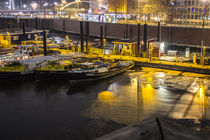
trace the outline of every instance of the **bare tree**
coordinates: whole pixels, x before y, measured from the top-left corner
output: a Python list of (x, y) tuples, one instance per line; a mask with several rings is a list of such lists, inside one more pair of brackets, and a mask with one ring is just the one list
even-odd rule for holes
[(121, 9), (120, 9), (123, 4), (123, 1), (121, 0), (109, 0), (108, 2), (109, 8), (109, 12), (114, 12), (116, 15), (119, 11), (120, 12)]

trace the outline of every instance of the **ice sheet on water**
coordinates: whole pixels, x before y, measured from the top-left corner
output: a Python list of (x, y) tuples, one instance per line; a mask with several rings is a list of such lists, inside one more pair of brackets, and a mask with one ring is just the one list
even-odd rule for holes
[(129, 73), (130, 77), (134, 78), (135, 77), (138, 81), (139, 79), (142, 84), (146, 84), (149, 82), (147, 81), (152, 81), (153, 88), (164, 87), (168, 89), (174, 89), (183, 90), (192, 93), (197, 93), (198, 89), (199, 90), (201, 83), (202, 85), (203, 83), (207, 90), (206, 89), (207, 94), (209, 94), (210, 96), (210, 81), (204, 78), (198, 78), (189, 76), (177, 75), (171, 75), (170, 73), (157, 71), (158, 72), (152, 71), (143, 71), (139, 72)]

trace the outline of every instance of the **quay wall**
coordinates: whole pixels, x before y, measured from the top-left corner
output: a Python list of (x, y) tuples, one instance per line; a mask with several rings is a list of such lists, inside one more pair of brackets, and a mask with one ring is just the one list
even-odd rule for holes
[[(36, 28), (36, 24), (38, 29), (43, 29), (63, 32), (79, 34), (80, 30), (80, 23), (81, 22), (72, 20), (64, 19), (35, 19), (37, 18), (31, 19), (18, 19), (4, 18), (0, 18), (0, 29), (4, 28), (8, 28), (11, 26), (15, 28), (20, 27), (21, 27), (24, 22), (27, 28)], [(164, 41), (168, 43), (184, 44), (191, 45), (196, 45), (200, 46), (201, 45), (201, 41), (204, 41), (204, 45), (209, 46), (210, 46), (210, 29), (206, 28), (204, 29), (200, 28), (182, 27), (177, 27), (161, 26), (161, 41)], [(89, 25), (90, 35), (95, 36), (99, 36), (100, 34), (100, 27), (102, 26), (104, 30), (104, 34), (107, 38), (126, 39), (124, 38), (135, 40), (137, 39), (137, 25), (131, 24), (122, 24), (102, 23), (90, 22)], [(149, 26), (148, 24), (148, 39), (157, 38), (157, 34), (158, 28), (157, 26)], [(144, 25), (141, 25), (140, 32), (140, 39), (143, 40)], [(83, 25), (84, 27), (84, 34), (85, 32), (85, 21)]]

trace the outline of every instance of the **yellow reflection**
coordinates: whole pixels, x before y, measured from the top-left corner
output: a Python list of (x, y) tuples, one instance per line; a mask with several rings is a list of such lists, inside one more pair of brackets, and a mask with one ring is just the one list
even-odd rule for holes
[(200, 104), (204, 107), (206, 107), (208, 104), (206, 94), (206, 88), (203, 82), (201, 82), (200, 85), (199, 89), (197, 93), (197, 97), (199, 97), (198, 101), (199, 101)]
[(193, 77), (199, 78), (204, 77), (209, 77), (209, 75), (200, 74), (196, 73), (185, 72), (181, 74), (184, 76)]
[(142, 88), (142, 96), (144, 104), (144, 105), (147, 104), (154, 104), (155, 96), (154, 91), (155, 91), (151, 84), (145, 84), (147, 85), (143, 85)]
[(98, 96), (98, 100), (101, 102), (105, 102), (106, 103), (112, 101), (114, 98), (114, 94), (112, 92), (108, 91), (103, 91), (99, 93)]
[[(164, 69), (150, 68), (146, 67), (142, 67), (142, 71), (145, 72), (164, 72), (170, 75), (178, 75), (182, 72), (180, 71), (168, 70)], [(163, 76), (163, 75), (162, 74), (162, 76)]]

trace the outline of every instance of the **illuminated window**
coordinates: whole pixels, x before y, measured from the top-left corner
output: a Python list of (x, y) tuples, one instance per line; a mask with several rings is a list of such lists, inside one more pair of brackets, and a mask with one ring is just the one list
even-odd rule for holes
[(19, 36), (13, 36), (13, 40), (19, 40)]

